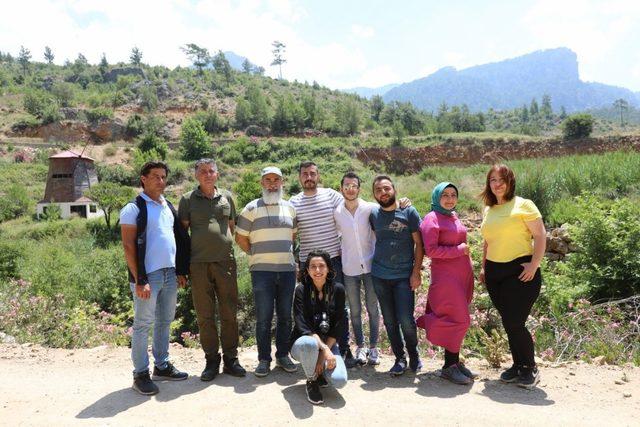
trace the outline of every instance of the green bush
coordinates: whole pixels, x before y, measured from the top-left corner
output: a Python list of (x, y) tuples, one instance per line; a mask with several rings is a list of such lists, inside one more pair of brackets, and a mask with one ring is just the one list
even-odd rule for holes
[(215, 135), (228, 130), (228, 126), (226, 122), (219, 116), (215, 110), (210, 110), (206, 111), (202, 111), (198, 112), (194, 115), (194, 118), (201, 122), (206, 132), (210, 135)]
[(246, 172), (241, 176), (240, 181), (232, 188), (237, 198), (237, 204), (238, 210), (241, 210), (246, 204), (255, 199), (261, 197), (262, 193), (262, 188), (260, 184), (260, 178), (256, 172)]
[(86, 111), (85, 112), (87, 119), (90, 123), (96, 123), (101, 120), (106, 119), (112, 119), (114, 114), (111, 108), (102, 107), (94, 108)]
[(586, 138), (590, 136), (593, 130), (594, 118), (589, 114), (582, 113), (568, 116), (562, 124), (563, 137), (566, 139), (575, 139)]
[(73, 84), (65, 82), (57, 82), (52, 86), (51, 92), (58, 104), (62, 107), (72, 107), (75, 96), (75, 89)]
[(137, 185), (138, 176), (136, 172), (122, 165), (111, 165), (100, 163), (96, 165), (97, 174), (100, 182), (111, 182), (123, 185)]
[(0, 282), (10, 278), (16, 278), (18, 273), (18, 263), (24, 254), (24, 248), (19, 242), (2, 239), (0, 242)]
[(124, 345), (129, 341), (125, 331), (124, 325), (116, 323), (113, 315), (100, 310), (97, 305), (81, 301), (70, 303), (64, 294), (57, 294), (53, 296), (39, 295), (32, 289), (32, 285), (28, 282), (23, 280), (11, 281), (0, 285), (0, 329), (15, 338), (20, 343), (34, 343), (54, 347), (70, 348), (93, 347), (103, 344), (114, 345)]
[(201, 122), (191, 117), (190, 117), (183, 120), (180, 136), (181, 145), (183, 152), (183, 158), (186, 160), (195, 160), (209, 156), (212, 150), (211, 143), (208, 135)]
[(0, 194), (0, 222), (14, 219), (32, 212), (34, 208), (34, 201), (29, 197), (26, 187), (20, 184), (13, 184), (6, 189), (4, 194)]
[(640, 233), (640, 206), (628, 199), (606, 200), (586, 196), (578, 199), (580, 211), (577, 222), (571, 229), (571, 237), (581, 250), (572, 255), (570, 260), (576, 281), (584, 283), (588, 287), (591, 298), (595, 300), (627, 297), (640, 294)]
[(138, 138), (138, 147), (142, 152), (146, 152), (155, 151), (163, 161), (166, 159), (168, 151), (168, 145), (162, 138), (158, 136), (154, 133), (147, 131), (142, 136)]

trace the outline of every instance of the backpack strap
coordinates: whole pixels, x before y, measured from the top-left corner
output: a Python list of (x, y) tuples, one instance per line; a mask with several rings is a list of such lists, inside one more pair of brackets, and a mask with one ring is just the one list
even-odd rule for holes
[[(136, 198), (129, 202), (136, 205), (139, 211), (136, 220), (136, 246), (137, 276), (137, 283), (145, 283), (148, 281), (145, 267), (146, 241), (147, 213), (146, 200), (139, 194)], [(130, 270), (129, 272), (129, 280), (132, 284), (136, 282)]]

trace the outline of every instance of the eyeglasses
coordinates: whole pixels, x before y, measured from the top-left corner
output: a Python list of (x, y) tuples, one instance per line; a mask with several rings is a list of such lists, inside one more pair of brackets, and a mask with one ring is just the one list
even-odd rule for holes
[(355, 184), (347, 184), (349, 185), (345, 185), (342, 187), (346, 190), (354, 190), (359, 189), (359, 185)]

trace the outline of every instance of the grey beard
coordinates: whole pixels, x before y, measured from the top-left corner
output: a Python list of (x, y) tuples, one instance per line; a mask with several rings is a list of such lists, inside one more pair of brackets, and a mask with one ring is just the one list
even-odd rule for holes
[(271, 192), (265, 189), (262, 190), (262, 197), (265, 204), (276, 204), (280, 202), (282, 198), (283, 193), (283, 189), (279, 188), (277, 192)]

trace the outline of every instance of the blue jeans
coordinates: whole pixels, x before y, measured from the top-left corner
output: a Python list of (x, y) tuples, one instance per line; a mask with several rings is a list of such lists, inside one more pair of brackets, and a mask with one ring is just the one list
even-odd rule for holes
[(362, 311), (361, 296), (361, 283), (364, 290), (366, 307), (369, 318), (370, 336), (370, 347), (376, 347), (379, 334), (379, 319), (380, 315), (378, 305), (378, 300), (373, 287), (372, 277), (370, 273), (354, 276), (344, 275), (344, 283), (348, 300), (351, 320), (357, 346), (360, 347), (364, 346), (364, 338), (361, 315)]
[(148, 342), (149, 332), (152, 326), (154, 327), (152, 349), (155, 366), (161, 369), (166, 368), (169, 357), (169, 350), (170, 324), (174, 320), (177, 298), (177, 280), (174, 268), (163, 268), (147, 274), (148, 281), (151, 288), (151, 296), (147, 299), (141, 299), (136, 296), (134, 284), (130, 284), (134, 301), (134, 312), (133, 331), (131, 341), (131, 355), (134, 367), (134, 375), (149, 370)]
[(411, 290), (409, 278), (395, 279), (384, 279), (373, 276), (373, 283), (380, 305), (383, 317), (383, 321), (395, 356), (397, 359), (405, 357), (404, 347), (405, 343), (409, 357), (414, 358), (418, 356), (417, 345), (417, 332), (416, 323), (414, 317), (414, 291)]
[[(302, 336), (296, 340), (291, 349), (291, 356), (296, 360), (300, 362), (302, 366), (307, 379), (315, 379), (315, 369), (319, 354), (319, 347), (316, 338), (309, 336)], [(340, 354), (340, 350), (338, 345), (334, 344), (330, 351), (336, 356), (336, 364), (335, 368), (331, 370), (327, 370), (325, 365), (324, 375), (328, 382), (337, 389), (345, 386), (347, 382), (347, 371), (343, 360)]]
[(289, 340), (293, 323), (292, 316), (293, 296), (296, 282), (295, 271), (280, 272), (262, 271), (252, 271), (251, 273), (256, 315), (256, 337), (258, 348), (258, 359), (271, 362), (271, 327), (274, 311), (274, 301), (277, 319), (276, 330), (276, 358), (285, 357), (289, 351)]

